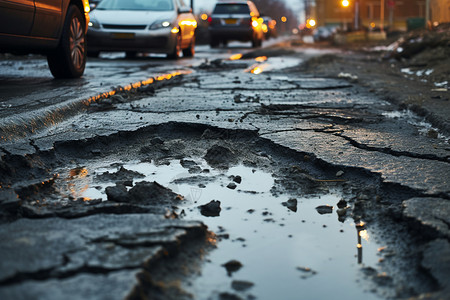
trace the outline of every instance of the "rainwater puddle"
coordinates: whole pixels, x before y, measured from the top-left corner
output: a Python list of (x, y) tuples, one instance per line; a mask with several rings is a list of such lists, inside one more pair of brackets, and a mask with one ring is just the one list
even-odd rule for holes
[(450, 137), (446, 135), (439, 131), (439, 129), (434, 127), (429, 123), (409, 110), (404, 110), (400, 111), (396, 111), (386, 112), (382, 114), (388, 118), (395, 119), (404, 119), (410, 124), (416, 127), (419, 133), (426, 136), (430, 134), (430, 131), (437, 133), (437, 138), (443, 140), (447, 143), (450, 141)]
[[(202, 171), (192, 174), (182, 166), (179, 160), (171, 160), (170, 164), (158, 165), (151, 163), (133, 163), (122, 165), (125, 169), (138, 172), (146, 176), (135, 181), (155, 181), (184, 196), (186, 200), (179, 208), (179, 213), (184, 210), (183, 218), (190, 220), (202, 220), (215, 235), (217, 248), (207, 255), (201, 274), (188, 286), (183, 287), (198, 299), (217, 299), (220, 293), (231, 291), (243, 299), (287, 299), (378, 299), (377, 295), (369, 291), (372, 286), (369, 281), (364, 279), (361, 268), (369, 266), (375, 268), (380, 257), (377, 250), (380, 246), (370, 238), (370, 229), (359, 227), (359, 232), (354, 222), (349, 216), (343, 223), (338, 220), (336, 205), (342, 197), (338, 192), (307, 198), (301, 198), (286, 194), (276, 197), (271, 192), (276, 180), (270, 173), (241, 165), (223, 171), (210, 168), (203, 159), (193, 159)], [(72, 181), (72, 187), (80, 187), (78, 196), (107, 199), (103, 189), (115, 183), (86, 183), (85, 176), (73, 180), (82, 180), (80, 185)], [(216, 200), (221, 202), (220, 216), (212, 217), (203, 216), (198, 207), (211, 201)], [(120, 168), (100, 167), (92, 171), (91, 181), (95, 180), (95, 176), (107, 172), (116, 172)], [(334, 206), (332, 213), (320, 214), (315, 208), (322, 205)], [(243, 265), (235, 270), (228, 270), (222, 265), (233, 260)], [(294, 198), (298, 201), (295, 209), (290, 209), (282, 203)], [(236, 184), (235, 190), (227, 187), (230, 183)]]
[(263, 72), (280, 70), (293, 67), (300, 65), (303, 61), (303, 59), (292, 57), (269, 57), (271, 58), (263, 57), (258, 57), (254, 60), (257, 62), (245, 70), (244, 72), (249, 72), (256, 75), (260, 74)]

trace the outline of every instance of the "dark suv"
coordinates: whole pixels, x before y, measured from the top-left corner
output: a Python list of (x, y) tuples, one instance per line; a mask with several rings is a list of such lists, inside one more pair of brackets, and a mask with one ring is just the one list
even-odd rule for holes
[(263, 21), (254, 3), (250, 1), (219, 1), (216, 5), (209, 20), (210, 43), (211, 47), (217, 47), (222, 42), (225, 46), (229, 40), (248, 41), (252, 41), (252, 47), (257, 47), (261, 46), (264, 35), (262, 27)]
[(19, 54), (37, 53), (46, 55), (50, 70), (55, 78), (73, 78), (80, 77), (84, 72), (86, 61), (86, 41), (85, 37), (89, 20), (89, 0), (0, 0), (0, 52), (8, 52)]

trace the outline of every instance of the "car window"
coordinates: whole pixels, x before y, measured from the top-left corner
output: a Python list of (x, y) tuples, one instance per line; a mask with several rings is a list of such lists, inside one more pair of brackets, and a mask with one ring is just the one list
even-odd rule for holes
[(250, 10), (247, 4), (217, 4), (213, 12), (213, 14), (250, 14)]
[(100, 2), (96, 9), (103, 10), (142, 10), (163, 11), (169, 11), (174, 9), (172, 0), (150, 0), (152, 1), (146, 0), (104, 0)]

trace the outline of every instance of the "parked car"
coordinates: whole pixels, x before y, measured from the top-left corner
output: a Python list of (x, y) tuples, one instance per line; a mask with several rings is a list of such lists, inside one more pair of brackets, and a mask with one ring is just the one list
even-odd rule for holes
[(37, 53), (46, 55), (50, 71), (55, 78), (73, 78), (80, 77), (84, 72), (86, 61), (86, 47), (85, 36), (89, 19), (89, 0), (36, 0), (32, 1), (16, 0), (0, 0), (0, 53), (9, 52), (19, 54)]
[(273, 38), (277, 37), (276, 23), (277, 22), (270, 17), (266, 16), (264, 16), (263, 19), (263, 30), (265, 35), (265, 39)]
[(319, 27), (318, 27), (313, 30), (313, 37), (314, 41), (322, 41), (331, 40), (336, 33), (337, 31), (337, 27), (323, 26)]
[(217, 47), (222, 42), (225, 46), (229, 40), (246, 41), (252, 41), (252, 47), (257, 47), (261, 46), (264, 35), (262, 27), (263, 19), (261, 18), (257, 8), (253, 2), (249, 1), (219, 1), (216, 5), (209, 19), (210, 47)]
[(128, 57), (133, 56), (138, 52), (161, 53), (166, 54), (170, 58), (179, 58), (182, 52), (184, 57), (193, 57), (195, 52), (195, 31), (197, 23), (192, 13), (192, 9), (185, 4), (184, 0), (102, 0), (91, 13), (87, 38), (89, 47), (88, 55), (97, 56), (102, 51), (125, 51)]

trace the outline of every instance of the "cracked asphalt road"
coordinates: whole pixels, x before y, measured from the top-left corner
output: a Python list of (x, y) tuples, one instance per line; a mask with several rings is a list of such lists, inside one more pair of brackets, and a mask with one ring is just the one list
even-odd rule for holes
[[(181, 218), (181, 210), (190, 211), (175, 199), (158, 199), (153, 202), (129, 200), (125, 182), (135, 180), (135, 174), (114, 179), (117, 189), (110, 189), (105, 200), (85, 201), (83, 193), (68, 197), (70, 189), (59, 191), (58, 175), (63, 169), (82, 170), (134, 161), (173, 165), (172, 159), (197, 158), (188, 173), (205, 175), (205, 169), (199, 160), (216, 143), (230, 150), (218, 154), (229, 167), (240, 163), (270, 172), (281, 183), (270, 192), (274, 195), (287, 194), (297, 197), (337, 190), (349, 203), (349, 219), (356, 223), (363, 220), (379, 242), (388, 246), (377, 265), (362, 268), (365, 285), (361, 295), (388, 298), (427, 297), (434, 299), (447, 299), (450, 289), (448, 280), (450, 255), (449, 234), (449, 139), (429, 137), (419, 117), (398, 113), (399, 106), (383, 99), (363, 84), (334, 76), (313, 76), (294, 67), (308, 59), (339, 50), (316, 50), (305, 47), (292, 48), (288, 53), (283, 49), (272, 47), (237, 61), (225, 60), (232, 53), (225, 49), (216, 53), (200, 52), (200, 59), (164, 66), (159, 59), (143, 59), (134, 61), (96, 60), (89, 66), (85, 82), (73, 90), (69, 85), (31, 76), (38, 92), (15, 91), (2, 98), (0, 204), (2, 215), (0, 234), (6, 246), (1, 248), (0, 279), (0, 296), (7, 299), (28, 298), (33, 295), (40, 299), (59, 299), (60, 295), (70, 293), (74, 298), (137, 299), (148, 297), (156, 299), (220, 299), (254, 297), (265, 300), (260, 282), (250, 276), (250, 287), (234, 282), (234, 286), (246, 286), (243, 290), (233, 288), (198, 291), (194, 275), (201, 272), (205, 253), (226, 243), (215, 228), (206, 229), (204, 223)], [(176, 68), (186, 73), (145, 86), (121, 90), (116, 87), (173, 72)], [(2, 77), (2, 83), (22, 84), (23, 77)], [(117, 93), (86, 102), (81, 101), (112, 90)], [(263, 65), (268, 69), (258, 75), (249, 71)], [(189, 178), (193, 184), (206, 184), (205, 178)], [(360, 298), (361, 294), (338, 294), (349, 299)], [(261, 62), (251, 59), (265, 54), (269, 57)], [(277, 294), (283, 294), (274, 281), (272, 289)], [(88, 185), (99, 185), (99, 180), (93, 177)], [(41, 119), (42, 112), (50, 113), (47, 121)], [(296, 297), (286, 289), (286, 299)], [(358, 282), (348, 287), (357, 291)], [(43, 107), (41, 98), (49, 99)]]

